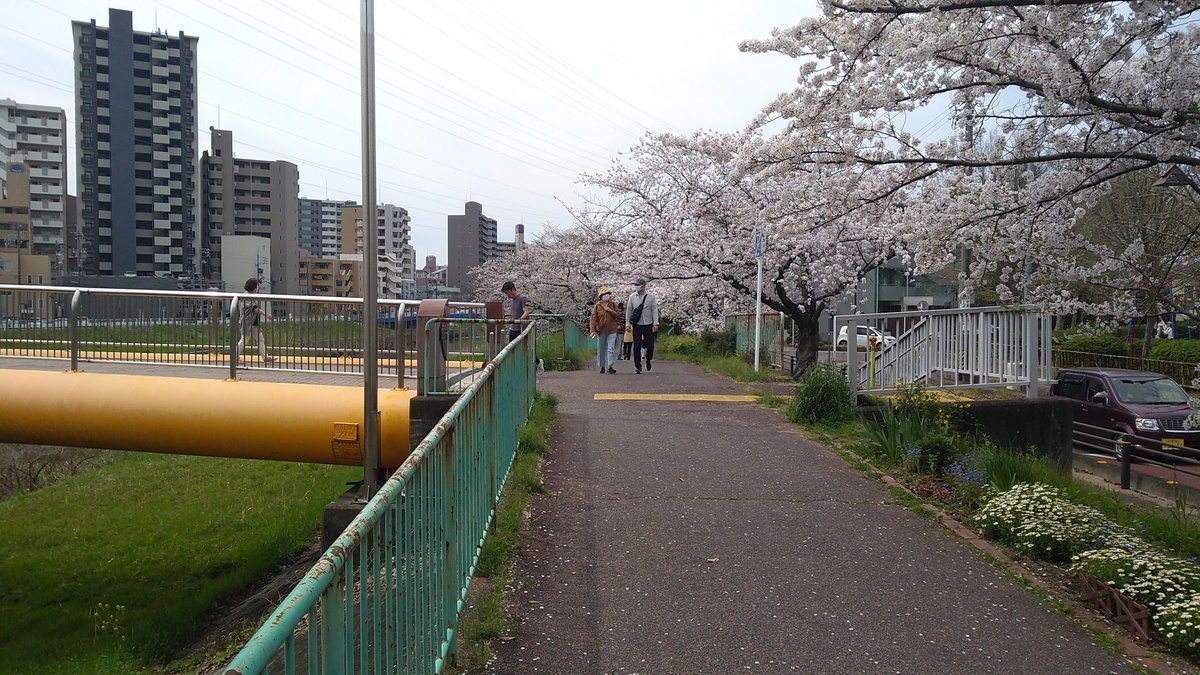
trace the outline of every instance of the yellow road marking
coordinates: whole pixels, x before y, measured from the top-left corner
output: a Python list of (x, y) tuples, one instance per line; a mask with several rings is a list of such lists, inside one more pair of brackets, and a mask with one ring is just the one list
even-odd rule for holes
[(594, 400), (673, 401), (737, 402), (754, 402), (759, 397), (748, 395), (721, 395), (699, 394), (645, 394), (623, 393), (599, 393), (594, 395)]

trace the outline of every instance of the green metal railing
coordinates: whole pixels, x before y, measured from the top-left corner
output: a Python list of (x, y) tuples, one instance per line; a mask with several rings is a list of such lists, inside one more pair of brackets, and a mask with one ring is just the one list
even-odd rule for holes
[(596, 339), (588, 337), (587, 331), (574, 320), (563, 314), (538, 313), (529, 315), (531, 319), (541, 324), (539, 334), (556, 334), (561, 337), (562, 355), (564, 359), (569, 351), (577, 352), (597, 349)]
[(525, 422), (533, 400), (535, 369), (533, 330), (531, 325), (484, 367), (480, 375), (353, 521), (224, 671), (227, 675), (269, 673), (439, 673), (454, 650), (458, 618), (500, 493), (516, 453), (519, 427)]
[[(763, 368), (784, 368), (784, 341), (782, 316), (781, 312), (763, 312), (761, 316), (760, 347), (760, 360)], [(736, 348), (739, 353), (753, 354), (756, 328), (756, 315), (752, 313), (740, 313), (738, 314), (728, 314), (724, 316), (725, 329), (737, 331)]]

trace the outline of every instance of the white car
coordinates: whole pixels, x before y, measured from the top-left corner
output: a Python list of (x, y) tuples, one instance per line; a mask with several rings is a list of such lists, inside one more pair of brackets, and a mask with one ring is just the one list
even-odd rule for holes
[[(870, 336), (874, 335), (877, 343), (881, 348), (889, 346), (896, 342), (896, 338), (890, 334), (869, 326), (857, 325), (857, 347), (860, 349), (867, 349), (869, 345), (869, 340)], [(842, 326), (837, 339), (836, 344), (838, 348), (845, 348), (847, 344), (847, 326)]]

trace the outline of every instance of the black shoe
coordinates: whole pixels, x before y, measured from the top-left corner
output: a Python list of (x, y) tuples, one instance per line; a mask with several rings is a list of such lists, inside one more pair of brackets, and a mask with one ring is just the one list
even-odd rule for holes
[(651, 362), (648, 358), (646, 362), (646, 367), (647, 371), (652, 370), (652, 366)]
[(642, 372), (640, 368), (638, 368), (635, 370), (635, 374), (641, 374), (641, 372)]
[(599, 370), (600, 375), (601, 374), (605, 374), (606, 371), (605, 370), (602, 366)]
[(609, 374), (615, 374), (616, 372), (614, 368), (610, 366), (607, 370), (606, 372)]

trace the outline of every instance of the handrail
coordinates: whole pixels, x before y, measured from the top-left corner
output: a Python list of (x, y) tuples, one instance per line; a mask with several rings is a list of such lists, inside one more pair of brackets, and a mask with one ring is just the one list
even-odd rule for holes
[(372, 672), (439, 673), (454, 650), (458, 618), (501, 492), (516, 453), (519, 429), (532, 406), (534, 379), (533, 330), (529, 327), (503, 348), (421, 442), (299, 584), (274, 611), (224, 671), (227, 675), (264, 673), (278, 661), (284, 672)]
[[(989, 307), (848, 315), (834, 317), (834, 334), (840, 334), (839, 326), (847, 326), (847, 374), (853, 399), (859, 391), (888, 392), (905, 383), (920, 382), (928, 389), (953, 389), (999, 387), (1022, 387), (1029, 398), (1036, 398), (1038, 386), (1050, 379), (1050, 318), (1033, 306)], [(866, 363), (859, 365), (856, 327), (864, 322), (884, 318), (895, 320), (912, 319), (917, 322), (890, 345), (879, 345), (876, 352), (867, 351)]]
[[(363, 331), (372, 324), (362, 316), (362, 298), (337, 298), (255, 293), (255, 301), (270, 306), (274, 318), (261, 333), (273, 362), (250, 357), (240, 366), (233, 357), (240, 334), (238, 306), (246, 294), (215, 291), (158, 290), (6, 284), (0, 286), (0, 356), (71, 360), (72, 371), (80, 369), (80, 362), (99, 361), (226, 368), (235, 380), (239, 369), (263, 367), (284, 368), (291, 372), (362, 374)], [(417, 301), (381, 298), (375, 330), (379, 331), (377, 356), (380, 373), (394, 372), (398, 386), (404, 387), (406, 370), (416, 370), (414, 331), (403, 330), (415, 322)], [(449, 303), (452, 314), (482, 315), (485, 303)]]

